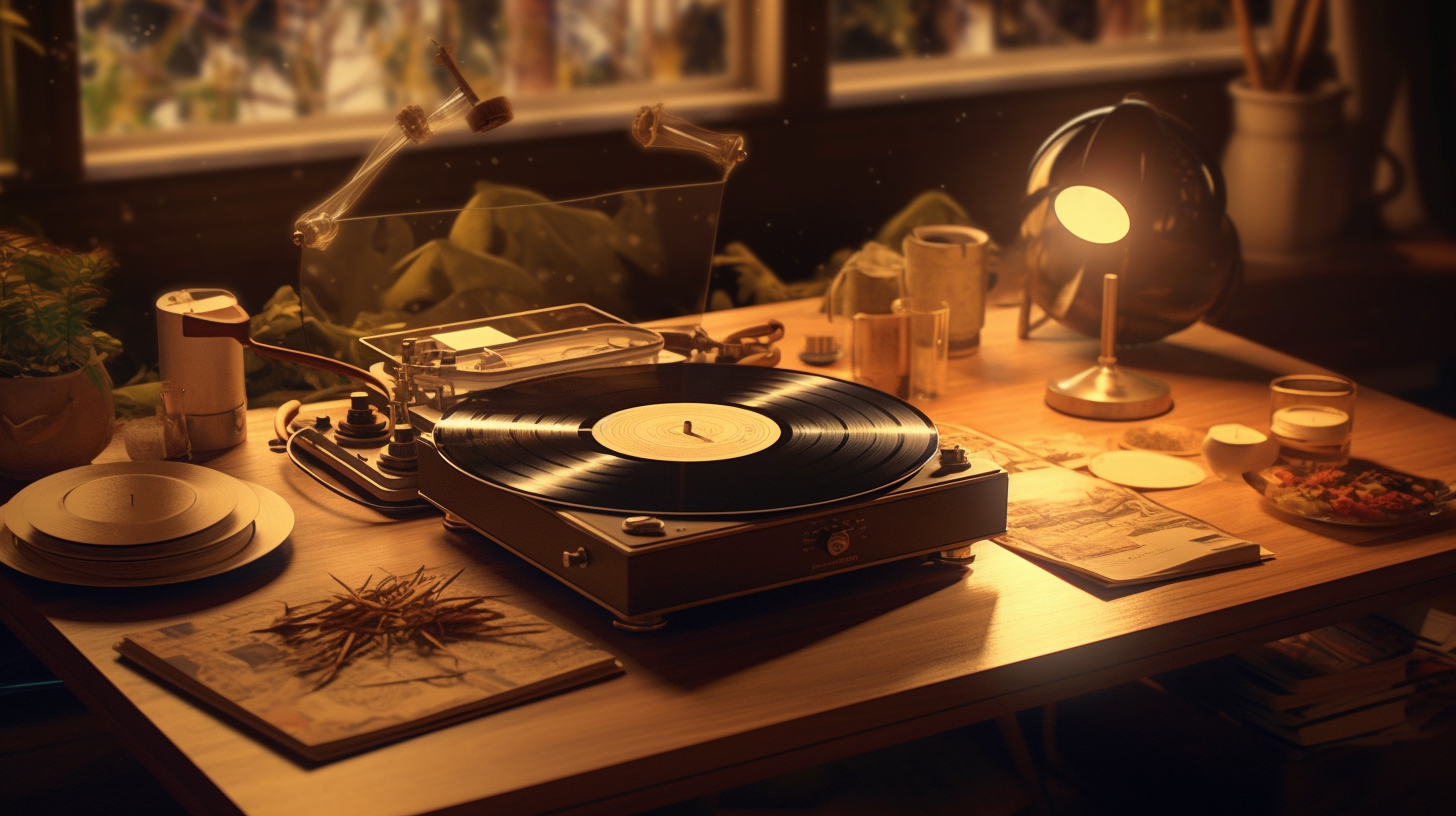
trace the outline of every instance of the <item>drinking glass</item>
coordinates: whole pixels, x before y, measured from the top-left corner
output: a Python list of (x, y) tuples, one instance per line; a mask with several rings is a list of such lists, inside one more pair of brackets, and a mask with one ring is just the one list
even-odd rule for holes
[(1356, 393), (1356, 385), (1350, 380), (1341, 376), (1316, 374), (1298, 374), (1279, 377), (1271, 382), (1271, 433), (1280, 443), (1280, 461), (1287, 464), (1310, 467), (1339, 467), (1349, 461)]

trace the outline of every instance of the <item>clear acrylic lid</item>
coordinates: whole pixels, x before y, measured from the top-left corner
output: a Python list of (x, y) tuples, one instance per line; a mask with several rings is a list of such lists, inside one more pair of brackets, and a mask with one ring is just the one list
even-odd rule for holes
[(691, 333), (706, 309), (721, 201), (729, 170), (742, 158), (742, 139), (697, 129), (658, 107), (643, 109), (632, 131), (644, 145), (697, 151), (717, 163), (724, 171), (718, 181), (642, 188), (556, 201), (527, 189), (480, 181), (472, 198), (458, 209), (365, 216), (329, 217), (328, 239), (302, 250), (299, 288), (304, 320), (362, 338), (365, 358), (397, 359), (404, 339), (463, 332), (439, 344), (455, 353), (457, 370), (496, 371), (503, 360), (518, 368), (533, 354), (553, 362), (582, 358), (591, 347), (608, 358), (637, 357), (663, 343), (609, 327), (656, 320)]

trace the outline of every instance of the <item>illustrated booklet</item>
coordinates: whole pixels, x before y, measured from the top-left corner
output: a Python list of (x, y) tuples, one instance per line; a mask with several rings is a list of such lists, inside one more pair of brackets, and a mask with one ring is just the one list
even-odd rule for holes
[(941, 424), (942, 441), (960, 444), (972, 457), (992, 459), (1009, 473), (1008, 532), (993, 539), (1001, 546), (1028, 557), (1060, 566), (1106, 588), (1148, 583), (1255, 563), (1274, 557), (1268, 550), (1148, 499), (1136, 492), (1072, 468), (1078, 460), (1059, 465), (1017, 446), (964, 427)]
[(534, 615), (473, 590), (462, 576), (422, 571), (408, 576), (372, 578), (356, 589), (339, 581), (332, 596), (294, 606), (274, 601), (126, 636), (114, 647), (125, 658), (164, 681), (228, 715), (297, 756), (314, 763), (330, 760), (614, 675), (623, 670), (614, 656)]

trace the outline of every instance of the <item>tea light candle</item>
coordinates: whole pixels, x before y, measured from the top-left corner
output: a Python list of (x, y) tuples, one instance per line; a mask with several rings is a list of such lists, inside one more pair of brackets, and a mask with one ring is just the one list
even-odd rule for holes
[(1275, 435), (1314, 444), (1341, 444), (1349, 433), (1350, 414), (1335, 407), (1308, 405), (1295, 405), (1274, 411), (1271, 421), (1271, 430)]
[(1224, 424), (1211, 427), (1202, 445), (1205, 460), (1212, 471), (1222, 479), (1236, 481), (1243, 473), (1261, 470), (1273, 464), (1278, 454), (1279, 446), (1277, 440), (1242, 424)]

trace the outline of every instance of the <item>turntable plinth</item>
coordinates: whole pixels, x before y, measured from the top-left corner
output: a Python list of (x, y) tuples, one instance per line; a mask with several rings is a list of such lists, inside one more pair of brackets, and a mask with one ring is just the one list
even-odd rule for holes
[(973, 459), (966, 467), (944, 468), (934, 458), (906, 482), (884, 493), (806, 510), (737, 517), (665, 517), (661, 535), (635, 535), (624, 530), (625, 515), (562, 507), (486, 484), (446, 461), (427, 436), (420, 447), (420, 484), (423, 497), (465, 521), (471, 527), (607, 609), (629, 628), (658, 624), (663, 614), (697, 605), (906, 558), (930, 555), (1006, 531), (1008, 475), (993, 463)]

